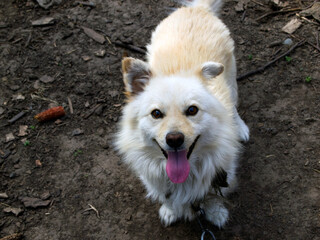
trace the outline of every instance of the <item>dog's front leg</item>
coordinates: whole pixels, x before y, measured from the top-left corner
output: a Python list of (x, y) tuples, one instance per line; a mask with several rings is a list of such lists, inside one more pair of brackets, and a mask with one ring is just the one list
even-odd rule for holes
[(159, 215), (162, 223), (166, 226), (168, 226), (177, 221), (178, 219), (183, 218), (190, 221), (194, 219), (194, 213), (192, 209), (190, 204), (183, 204), (178, 206), (174, 206), (169, 202), (165, 202), (167, 203), (163, 203), (159, 210)]
[(225, 225), (228, 219), (229, 213), (228, 209), (224, 206), (223, 200), (218, 196), (208, 196), (201, 205), (205, 212), (206, 219), (218, 227), (221, 228)]

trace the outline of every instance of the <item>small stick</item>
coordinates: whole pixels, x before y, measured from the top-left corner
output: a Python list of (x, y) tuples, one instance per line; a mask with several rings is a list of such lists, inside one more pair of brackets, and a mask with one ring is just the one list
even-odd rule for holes
[(130, 44), (125, 44), (121, 42), (114, 42), (114, 43), (116, 46), (124, 48), (132, 51), (135, 52), (142, 54), (144, 54), (147, 52), (143, 49)]
[(86, 119), (91, 116), (94, 112), (101, 104), (98, 104), (95, 106), (86, 113), (83, 117), (85, 119)]
[(251, 1), (261, 6), (264, 6), (264, 4), (254, 0)]
[(19, 113), (9, 120), (7, 121), (11, 124), (15, 122), (24, 116), (26, 113), (27, 112), (23, 111)]
[(74, 113), (73, 108), (73, 107), (70, 97), (67, 97), (70, 110), (70, 113), (73, 114)]
[(16, 233), (9, 235), (2, 238), (0, 240), (17, 240), (21, 239), (23, 235), (20, 233)]
[[(320, 52), (320, 48), (317, 46), (308, 41), (306, 41), (306, 43), (313, 47)], [(291, 35), (292, 37), (300, 41), (302, 40), (300, 39), (296, 36), (295, 35)]]
[(291, 12), (298, 11), (302, 10), (302, 8), (291, 8), (293, 9), (282, 10), (271, 12), (265, 14), (261, 16), (254, 20), (258, 21), (268, 16), (279, 14)]
[(268, 67), (279, 60), (280, 59), (284, 57), (290, 53), (295, 49), (298, 47), (302, 46), (306, 41), (307, 40), (302, 40), (293, 46), (286, 52), (279, 56), (273, 60), (269, 62), (263, 66), (255, 70), (249, 72), (243, 75), (239, 75), (241, 76), (237, 77), (237, 81), (243, 80), (244, 79), (252, 75), (262, 72)]
[(306, 43), (313, 47), (320, 52), (320, 48), (313, 44), (308, 41), (306, 41)]
[(29, 44), (31, 40), (32, 34), (31, 32), (30, 32), (27, 40), (24, 47), (28, 47)]
[(96, 6), (95, 3), (91, 2), (86, 2), (80, 1), (78, 2), (77, 3), (77, 4), (85, 6), (94, 7)]
[(18, 38), (18, 39), (12, 42), (12, 44), (14, 44), (19, 42), (23, 39), (22, 38)]
[(96, 212), (97, 217), (100, 218), (98, 210), (92, 205), (91, 204), (88, 204), (89, 206), (90, 207), (82, 211), (84, 212), (92, 210)]
[(301, 19), (306, 22), (314, 25), (319, 26), (319, 23), (315, 22), (314, 22), (310, 20), (305, 17), (301, 16), (300, 14), (296, 13), (296, 16), (300, 18)]
[(271, 202), (270, 204), (270, 214), (272, 217), (273, 213), (273, 208)]

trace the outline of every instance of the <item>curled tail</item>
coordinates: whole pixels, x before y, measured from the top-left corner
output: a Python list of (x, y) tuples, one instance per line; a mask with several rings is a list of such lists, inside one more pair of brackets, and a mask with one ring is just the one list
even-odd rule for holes
[(185, 6), (194, 7), (203, 7), (207, 9), (212, 12), (213, 12), (214, 15), (219, 15), (220, 11), (221, 8), (223, 4), (223, 0), (184, 0), (180, 2)]

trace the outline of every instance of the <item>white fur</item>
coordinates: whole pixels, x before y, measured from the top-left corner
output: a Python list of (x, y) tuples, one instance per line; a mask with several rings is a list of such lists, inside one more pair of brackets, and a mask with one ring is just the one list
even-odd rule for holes
[[(211, 196), (217, 194), (211, 185), (218, 169), (223, 169), (228, 173), (227, 180), (229, 187), (221, 189), (224, 196), (236, 187), (236, 171), (238, 154), (241, 147), (239, 142), (240, 138), (245, 140), (249, 139), (249, 130), (236, 111), (237, 99), (237, 84), (235, 80), (236, 71), (233, 53), (233, 42), (226, 27), (218, 18), (209, 16), (206, 12), (221, 6), (221, 1), (207, 0), (196, 0), (190, 4), (191, 8), (195, 8), (195, 14), (205, 15), (212, 23), (219, 35), (214, 35), (218, 44), (207, 44), (211, 49), (202, 49), (203, 53), (180, 50), (176, 54), (169, 50), (175, 42), (175, 35), (170, 29), (173, 21), (182, 32), (179, 26), (184, 24), (183, 17), (189, 18), (187, 9), (177, 10), (168, 20), (164, 20), (153, 34), (151, 43), (148, 47), (148, 65), (150, 69), (144, 69), (144, 73), (150, 72), (150, 76), (144, 79), (148, 80), (143, 89), (138, 92), (130, 92), (130, 84), (140, 80), (129, 76), (140, 76), (136, 72), (138, 60), (128, 59), (123, 62), (124, 80), (129, 97), (128, 101), (124, 109), (115, 145), (119, 153), (123, 155), (123, 159), (140, 178), (147, 190), (147, 197), (162, 203), (159, 213), (162, 222), (167, 226), (179, 219), (192, 220), (195, 216), (190, 205), (199, 201), (206, 212), (207, 219), (219, 227), (223, 227), (228, 218), (228, 212), (220, 198)], [(158, 144), (166, 151), (171, 149), (166, 143), (166, 134), (173, 131), (178, 131), (184, 133), (185, 137), (183, 148), (188, 149), (199, 135), (200, 136), (189, 159), (190, 167), (190, 172), (186, 182), (179, 184), (175, 184), (170, 181), (166, 173), (166, 160)], [(193, 37), (183, 39), (180, 35), (176, 36), (192, 50), (195, 43), (194, 39), (204, 41), (208, 37), (191, 32)], [(195, 116), (186, 116), (185, 111), (190, 106), (197, 106), (200, 110)], [(159, 109), (165, 116), (160, 119), (154, 119), (150, 114), (154, 109)], [(210, 57), (204, 56), (208, 52), (215, 52), (214, 56)], [(191, 61), (186, 61), (185, 57), (189, 52)], [(204, 66), (214, 68), (202, 71)], [(161, 35), (168, 32), (168, 36)]]

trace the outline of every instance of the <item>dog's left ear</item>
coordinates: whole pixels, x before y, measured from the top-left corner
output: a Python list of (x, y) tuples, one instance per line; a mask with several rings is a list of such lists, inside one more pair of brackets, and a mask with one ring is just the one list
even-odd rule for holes
[(124, 79), (125, 88), (128, 95), (135, 95), (143, 91), (145, 85), (149, 82), (151, 75), (148, 64), (143, 61), (133, 58), (129, 57), (125, 57), (122, 61), (123, 81)]
[(221, 63), (213, 62), (205, 62), (201, 67), (201, 74), (205, 79), (210, 80), (213, 78), (217, 77), (219, 75), (224, 71), (224, 67)]

